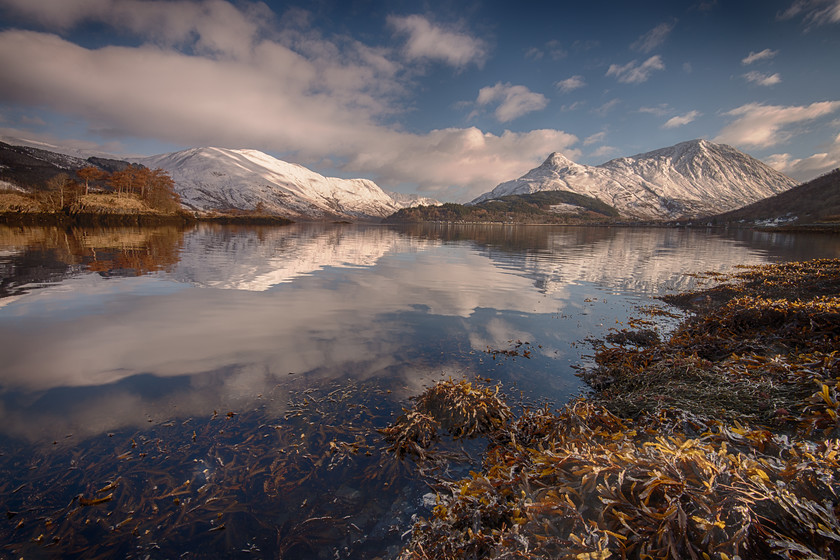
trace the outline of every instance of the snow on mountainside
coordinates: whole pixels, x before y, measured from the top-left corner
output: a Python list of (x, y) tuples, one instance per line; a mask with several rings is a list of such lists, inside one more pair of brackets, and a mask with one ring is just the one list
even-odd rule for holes
[(796, 185), (795, 181), (753, 158), (731, 147), (702, 140), (696, 140), (633, 156), (615, 159), (598, 166), (580, 165), (557, 153), (551, 154), (544, 163), (518, 179), (502, 183), (471, 202), (476, 203), (513, 194), (522, 194), (548, 190), (563, 190), (594, 197), (614, 207), (627, 217), (650, 219), (690, 218), (725, 212), (782, 192)]
[(342, 218), (382, 218), (402, 207), (370, 180), (325, 177), (300, 165), (284, 162), (257, 150), (212, 148), (213, 147), (191, 149), (136, 160), (149, 168), (161, 168), (169, 173), (185, 206), (198, 210), (260, 210), (291, 218), (303, 219)]
[(439, 206), (443, 204), (439, 201), (432, 198), (426, 197), (416, 194), (408, 194), (389, 191), (385, 191), (395, 202), (400, 208), (406, 208), (416, 206)]

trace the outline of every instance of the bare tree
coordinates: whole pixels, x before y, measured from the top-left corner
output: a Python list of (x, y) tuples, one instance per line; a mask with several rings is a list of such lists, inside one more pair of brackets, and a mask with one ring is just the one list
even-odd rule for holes
[(90, 182), (104, 179), (108, 174), (104, 171), (94, 166), (88, 166), (81, 169), (76, 172), (77, 176), (84, 181), (85, 189), (84, 194), (89, 194), (89, 184)]

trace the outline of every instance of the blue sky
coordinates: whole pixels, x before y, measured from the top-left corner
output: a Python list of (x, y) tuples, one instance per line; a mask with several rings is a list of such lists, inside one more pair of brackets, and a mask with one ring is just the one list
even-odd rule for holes
[(432, 195), (442, 200), (465, 201), (523, 174), (557, 150), (579, 163), (596, 164), (698, 138), (730, 144), (803, 182), (840, 165), (840, 0), (611, 2), (415, 2), (387, 1), (229, 2), (225, 0), (0, 0), (0, 136), (123, 155), (149, 155), (197, 146), (258, 149), (329, 175), (372, 178), (385, 189)]

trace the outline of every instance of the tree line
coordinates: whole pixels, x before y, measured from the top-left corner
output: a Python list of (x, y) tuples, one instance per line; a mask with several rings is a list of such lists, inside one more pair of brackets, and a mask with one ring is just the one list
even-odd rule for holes
[(123, 169), (110, 173), (94, 166), (87, 166), (76, 171), (74, 177), (67, 173), (61, 173), (50, 178), (46, 183), (46, 189), (41, 194), (43, 202), (55, 210), (64, 210), (78, 207), (82, 197), (90, 194), (92, 185), (116, 193), (118, 197), (133, 196), (138, 198), (154, 209), (166, 212), (174, 212), (181, 208), (180, 197), (175, 191), (175, 182), (165, 170), (159, 168), (149, 169), (144, 166), (131, 164)]

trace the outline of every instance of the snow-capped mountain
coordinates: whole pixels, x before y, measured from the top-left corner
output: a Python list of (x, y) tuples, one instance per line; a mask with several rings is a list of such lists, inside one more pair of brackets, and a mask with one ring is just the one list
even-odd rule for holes
[(416, 206), (438, 206), (442, 204), (440, 201), (429, 197), (424, 197), (420, 195), (394, 192), (390, 191), (385, 191), (395, 202), (400, 208), (406, 208)]
[(290, 218), (305, 219), (340, 218), (379, 218), (389, 215), (403, 207), (371, 181), (364, 179), (346, 179), (323, 176), (300, 165), (284, 162), (257, 150), (205, 147), (144, 158), (136, 160), (149, 168), (160, 168), (168, 172), (175, 182), (177, 191), (185, 206), (198, 210), (251, 210), (258, 209)]
[(702, 140), (694, 140), (630, 157), (618, 158), (597, 166), (580, 165), (557, 153), (551, 154), (543, 164), (517, 179), (503, 183), (472, 201), (476, 203), (513, 194), (522, 194), (548, 190), (563, 190), (594, 197), (614, 207), (627, 217), (650, 219), (692, 218), (728, 211), (782, 192), (796, 185), (795, 181), (753, 158), (731, 147)]

